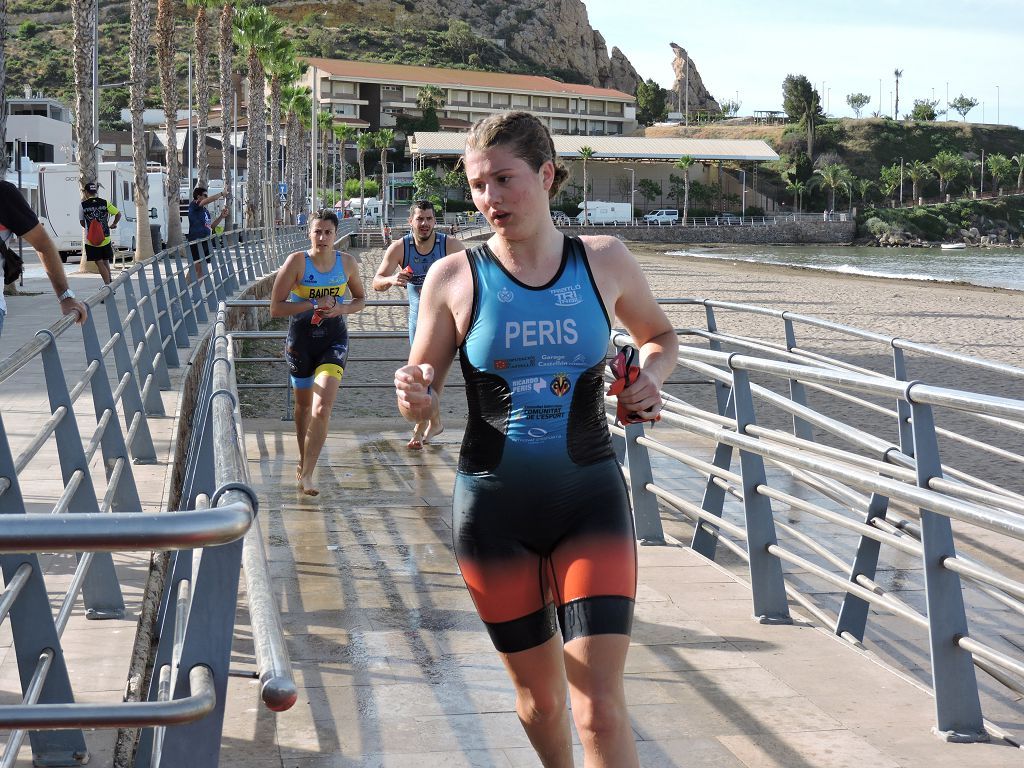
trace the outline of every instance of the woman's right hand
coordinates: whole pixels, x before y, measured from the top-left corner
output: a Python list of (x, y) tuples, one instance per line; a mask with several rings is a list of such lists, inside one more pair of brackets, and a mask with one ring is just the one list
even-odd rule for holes
[(434, 378), (434, 369), (432, 365), (424, 363), (416, 365), (406, 365), (396, 370), (394, 380), (399, 408), (410, 421), (419, 421), (429, 417), (432, 409), (433, 393), (430, 385)]

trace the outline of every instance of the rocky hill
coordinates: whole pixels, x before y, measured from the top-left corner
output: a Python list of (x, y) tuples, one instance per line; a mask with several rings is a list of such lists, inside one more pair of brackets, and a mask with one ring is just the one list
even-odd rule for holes
[[(604, 35), (591, 27), (583, 0), (436, 0), (428, 6), (414, 0), (285, 0), (266, 3), (276, 15), (288, 22), (288, 29), (301, 53), (310, 55), (548, 75), (564, 81), (617, 89), (632, 94), (639, 82), (657, 73), (639, 74), (618, 47), (609, 48)], [(7, 94), (20, 95), (29, 84), (36, 91), (68, 100), (73, 88), (70, 62), (71, 18), (68, 0), (10, 0), (8, 5)], [(128, 2), (115, 0), (101, 4), (101, 45), (100, 80), (106, 82), (127, 80)], [(105, 122), (113, 121), (128, 97), (124, 89), (104, 90), (101, 115)], [(182, 1), (178, 14), (183, 28), (190, 24), (191, 12)], [(452, 35), (452, 22), (468, 24), (465, 35)], [(191, 36), (183, 30), (179, 50), (187, 50)], [(701, 83), (691, 63), (691, 86)], [(150, 89), (152, 106), (158, 104), (155, 83)], [(666, 51), (666, 68), (671, 62), (672, 51)], [(183, 56), (179, 66), (184, 76)]]

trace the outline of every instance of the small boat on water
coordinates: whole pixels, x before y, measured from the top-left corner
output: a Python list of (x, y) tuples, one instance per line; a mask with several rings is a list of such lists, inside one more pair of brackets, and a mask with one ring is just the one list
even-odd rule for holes
[(950, 243), (942, 243), (939, 247), (943, 250), (957, 250), (966, 248), (966, 244), (962, 242), (954, 242)]

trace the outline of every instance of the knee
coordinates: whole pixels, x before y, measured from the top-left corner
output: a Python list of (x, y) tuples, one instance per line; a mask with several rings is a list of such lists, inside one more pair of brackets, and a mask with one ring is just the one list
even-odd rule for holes
[(331, 410), (330, 406), (318, 399), (312, 406), (311, 413), (313, 419), (319, 421), (325, 421), (329, 418)]
[(541, 725), (557, 723), (565, 717), (567, 707), (565, 691), (549, 690), (542, 691), (520, 690), (517, 694), (517, 712), (525, 726)]
[(617, 697), (611, 696), (600, 696), (581, 702), (574, 701), (573, 708), (573, 717), (582, 741), (592, 740), (601, 741), (607, 737), (621, 733), (624, 728), (629, 728), (628, 716), (625, 703)]

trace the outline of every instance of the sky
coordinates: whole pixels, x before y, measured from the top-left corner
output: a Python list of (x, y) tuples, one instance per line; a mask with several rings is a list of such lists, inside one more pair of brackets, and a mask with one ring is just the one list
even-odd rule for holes
[[(670, 89), (673, 83), (671, 42), (686, 50), (709, 92), (720, 102), (739, 99), (741, 116), (757, 110), (782, 110), (781, 84), (788, 74), (804, 74), (819, 91), (823, 108), (832, 116), (853, 116), (845, 96), (860, 92), (872, 97), (862, 116), (878, 110), (880, 90), (882, 112), (891, 115), (896, 68), (901, 70), (899, 112), (909, 114), (915, 99), (940, 100), (939, 110), (961, 93), (980, 102), (967, 116), (969, 121), (1024, 126), (1024, 0), (861, 0), (857, 2), (790, 0), (635, 0), (625, 12), (621, 0), (584, 0), (591, 26), (602, 33), (609, 49), (619, 47), (641, 76)], [(949, 110), (950, 119), (960, 120), (959, 114)]]

